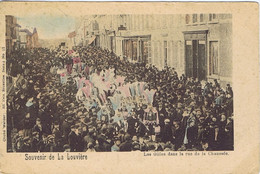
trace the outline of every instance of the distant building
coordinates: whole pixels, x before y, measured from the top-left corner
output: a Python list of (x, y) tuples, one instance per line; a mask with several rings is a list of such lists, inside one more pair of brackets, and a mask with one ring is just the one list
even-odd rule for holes
[(34, 28), (31, 38), (32, 38), (32, 48), (36, 48), (40, 47), (39, 42), (38, 33), (36, 28)]
[(42, 48), (47, 48), (52, 49), (64, 47), (62, 48), (66, 49), (69, 45), (70, 41), (69, 38), (64, 38), (62, 39), (39, 39), (39, 44), (40, 44)]
[(69, 49), (73, 49), (71, 48), (77, 45), (76, 43), (76, 39), (75, 38), (77, 34), (76, 35), (76, 31), (72, 31), (74, 32), (70, 32), (68, 35), (68, 37), (70, 40), (68, 44)]
[(40, 46), (39, 41), (37, 30), (35, 27), (32, 34), (28, 29), (22, 29), (19, 31), (20, 37), (20, 47), (23, 48), (27, 48), (29, 49), (34, 48), (38, 48)]
[(20, 48), (27, 48), (27, 35), (30, 33), (29, 30), (25, 29), (21, 29), (23, 30), (19, 30), (19, 36), (20, 40), (19, 38), (20, 42)]

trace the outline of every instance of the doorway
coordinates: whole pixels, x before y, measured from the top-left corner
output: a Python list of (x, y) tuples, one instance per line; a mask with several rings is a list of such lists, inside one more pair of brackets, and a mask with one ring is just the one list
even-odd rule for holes
[(185, 61), (186, 63), (185, 68), (185, 72), (187, 77), (192, 77), (197, 78), (200, 80), (205, 80), (206, 78), (207, 73), (206, 52), (206, 40), (194, 39), (190, 40), (185, 40)]

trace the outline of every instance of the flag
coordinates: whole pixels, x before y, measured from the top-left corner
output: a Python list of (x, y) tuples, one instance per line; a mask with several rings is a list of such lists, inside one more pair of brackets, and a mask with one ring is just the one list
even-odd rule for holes
[(69, 33), (68, 37), (71, 38), (75, 37), (76, 35), (76, 31), (72, 31), (74, 32)]

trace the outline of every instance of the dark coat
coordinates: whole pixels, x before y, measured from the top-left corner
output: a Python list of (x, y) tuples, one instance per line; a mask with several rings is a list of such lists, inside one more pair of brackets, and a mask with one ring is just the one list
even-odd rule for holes
[(74, 133), (76, 132), (71, 131), (69, 135), (68, 136), (68, 140), (70, 148), (71, 153), (72, 152), (75, 152), (77, 150), (78, 142), (78, 138), (76, 134)]
[(170, 124), (166, 124), (163, 128), (162, 133), (162, 141), (164, 142), (168, 142), (168, 141), (172, 142), (173, 141), (173, 137), (172, 128)]
[(122, 151), (131, 151), (132, 149), (132, 143), (130, 141), (127, 141), (123, 142), (119, 147), (121, 152)]

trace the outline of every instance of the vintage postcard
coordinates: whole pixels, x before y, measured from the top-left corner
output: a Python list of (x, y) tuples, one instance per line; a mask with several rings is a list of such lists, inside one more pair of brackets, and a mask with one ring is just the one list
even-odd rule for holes
[(259, 173), (259, 168), (259, 56), (259, 21), (258, 3), (232, 2), (197, 3), (191, 2), (58, 2), (1, 2), (0, 7), (1, 100), (0, 159), (0, 172), (16, 174), (53, 173), (158, 173)]

